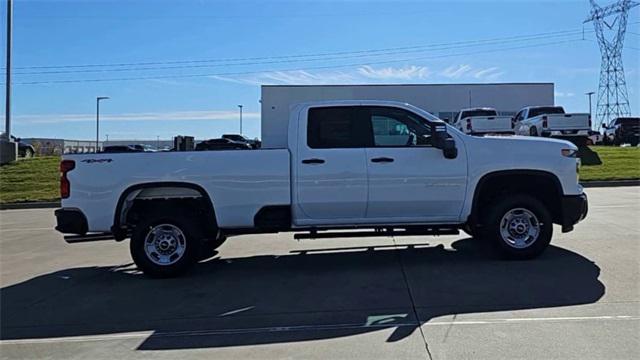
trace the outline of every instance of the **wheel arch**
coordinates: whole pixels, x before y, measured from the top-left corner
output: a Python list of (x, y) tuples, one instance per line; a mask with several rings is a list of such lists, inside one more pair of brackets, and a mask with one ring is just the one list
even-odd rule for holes
[[(118, 200), (115, 210), (111, 230), (117, 240), (123, 240), (127, 235), (126, 223), (128, 212), (133, 206), (135, 200), (176, 200), (197, 199), (201, 202), (207, 217), (214, 220), (214, 225), (218, 224), (212, 199), (202, 186), (193, 183), (185, 182), (150, 182), (132, 185), (125, 189), (121, 194)], [(146, 192), (147, 196), (139, 197)]]
[(497, 195), (510, 192), (517, 192), (526, 193), (538, 196), (550, 212), (554, 223), (559, 223), (561, 218), (562, 210), (561, 198), (563, 193), (561, 182), (557, 176), (550, 172), (542, 170), (501, 170), (488, 173), (482, 176), (476, 185), (474, 191), (471, 210), (468, 220), (470, 224), (478, 224), (480, 219), (478, 215), (487, 200)]

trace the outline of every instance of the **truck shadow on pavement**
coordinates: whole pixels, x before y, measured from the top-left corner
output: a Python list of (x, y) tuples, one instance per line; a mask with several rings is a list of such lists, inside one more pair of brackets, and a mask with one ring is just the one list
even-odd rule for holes
[(79, 336), (97, 336), (127, 332), (143, 332), (139, 350), (153, 350), (239, 346), (315, 340), (350, 336), (393, 328), (387, 342), (399, 341), (414, 333), (419, 325), (445, 315), (544, 308), (594, 303), (604, 295), (605, 287), (598, 279), (601, 270), (593, 261), (573, 252), (552, 245), (538, 260), (520, 262), (491, 260), (479, 253), (474, 241), (466, 239), (455, 242), (452, 249), (439, 246), (420, 245), (307, 250), (282, 256), (258, 256), (239, 258), (215, 258), (200, 264), (189, 274), (181, 278), (158, 280), (145, 278), (132, 267), (90, 267), (70, 269), (47, 274), (1, 289), (1, 340), (8, 340)]

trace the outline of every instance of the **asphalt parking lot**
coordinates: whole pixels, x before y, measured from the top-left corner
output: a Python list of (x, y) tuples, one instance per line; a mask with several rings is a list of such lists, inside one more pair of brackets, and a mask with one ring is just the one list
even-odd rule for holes
[(540, 259), (523, 262), (506, 262), (489, 259), (468, 236), (309, 240), (297, 243), (290, 234), (245, 236), (229, 239), (217, 256), (198, 265), (193, 272), (179, 279), (155, 280), (143, 277), (131, 264), (127, 243), (103, 242), (67, 245), (53, 229), (53, 209), (0, 211), (0, 292), (1, 314), (0, 351), (1, 358), (97, 359), (102, 358), (271, 358), (498, 359), (528, 358), (535, 359), (638, 359), (640, 353), (640, 187), (588, 189), (591, 213), (572, 233), (561, 234), (558, 227), (552, 245)]

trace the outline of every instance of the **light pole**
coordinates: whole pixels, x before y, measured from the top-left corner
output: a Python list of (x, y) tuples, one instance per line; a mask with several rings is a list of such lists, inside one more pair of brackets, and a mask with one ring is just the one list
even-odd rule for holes
[(240, 123), (240, 133), (242, 136), (242, 115), (243, 105), (239, 104), (241, 105), (238, 105), (239, 109)]
[(591, 91), (593, 92), (588, 92), (584, 94), (587, 95), (589, 100), (589, 115), (591, 119), (592, 117), (592, 96), (595, 92)]
[(103, 100), (109, 99), (110, 98), (105, 96), (101, 96), (96, 98), (96, 144), (95, 151), (97, 154), (99, 147), (99, 119), (100, 105), (100, 101)]
[(10, 141), (11, 129), (11, 108), (10, 110), (11, 102), (11, 67), (12, 39), (12, 0), (7, 0), (7, 16), (6, 61), (5, 97), (5, 135), (8, 141)]

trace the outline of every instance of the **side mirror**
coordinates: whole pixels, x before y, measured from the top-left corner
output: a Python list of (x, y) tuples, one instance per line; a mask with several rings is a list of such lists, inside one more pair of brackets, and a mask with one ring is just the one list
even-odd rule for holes
[(455, 142), (453, 138), (449, 138), (444, 141), (444, 146), (442, 150), (443, 152), (444, 157), (448, 159), (454, 159), (456, 158), (458, 153), (457, 148)]
[(455, 142), (452, 138), (448, 136), (446, 125), (442, 124), (432, 125), (432, 142), (433, 146), (437, 148), (442, 150), (444, 155), (446, 159), (452, 159), (457, 157), (457, 150)]

